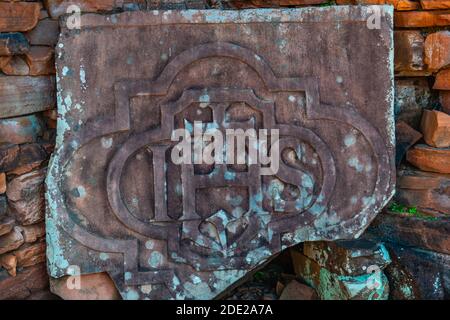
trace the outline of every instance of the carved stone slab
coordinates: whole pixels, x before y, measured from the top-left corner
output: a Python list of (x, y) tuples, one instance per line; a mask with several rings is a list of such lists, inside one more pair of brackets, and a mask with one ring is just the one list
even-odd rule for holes
[[(107, 16), (88, 14), (82, 16), (80, 30), (63, 29), (57, 49), (58, 123), (57, 145), (47, 179), (47, 217), (48, 263), (51, 276), (60, 277), (80, 270), (84, 273), (107, 271), (111, 276), (125, 299), (212, 299), (282, 249), (303, 241), (349, 239), (360, 235), (392, 195), (394, 183), (393, 73), (392, 12), (390, 7), (378, 7), (381, 14), (380, 28), (369, 29), (366, 22), (377, 10), (373, 7), (342, 7), (336, 8), (227, 11), (206, 10), (133, 12)], [(171, 130), (187, 127), (196, 120), (211, 124), (220, 130), (253, 127), (279, 130), (281, 160), (278, 172), (271, 176), (260, 176), (261, 165), (175, 165), (171, 160)]]

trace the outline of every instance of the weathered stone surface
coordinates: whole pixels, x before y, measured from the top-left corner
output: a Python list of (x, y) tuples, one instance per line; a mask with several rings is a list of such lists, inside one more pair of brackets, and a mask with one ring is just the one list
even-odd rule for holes
[(411, 147), (422, 138), (422, 134), (411, 127), (405, 122), (400, 120), (396, 122), (396, 166), (398, 167), (402, 161), (407, 151)]
[(446, 26), (450, 25), (450, 10), (437, 10), (435, 11), (413, 11), (395, 12), (395, 26), (401, 28), (401, 27), (412, 28), (433, 27)]
[(395, 102), (394, 107), (396, 118), (396, 122), (403, 121), (415, 129), (419, 131), (422, 113), (424, 108), (430, 108), (431, 102), (431, 91), (427, 81), (425, 78), (417, 78), (415, 79), (403, 79), (395, 81)]
[(11, 277), (5, 270), (4, 272), (0, 271), (0, 286), (3, 290), (0, 290), (0, 299), (23, 299), (27, 297), (34, 292), (39, 291), (48, 287), (48, 277), (45, 264), (41, 264), (26, 268), (24, 268), (20, 273), (19, 271), (16, 277)]
[(439, 174), (408, 169), (406, 170), (399, 171), (397, 179), (397, 191), (394, 199), (399, 203), (413, 207), (417, 207), (420, 211), (433, 214), (437, 213), (446, 214), (450, 213), (450, 199), (448, 196), (449, 193), (450, 175)]
[(400, 287), (406, 295), (412, 295), (414, 299), (446, 300), (450, 295), (450, 273), (447, 271), (450, 270), (450, 255), (442, 254), (418, 248), (410, 248), (397, 245), (390, 243), (385, 243), (391, 255), (398, 263), (391, 266), (395, 267), (394, 270), (387, 268), (386, 271), (391, 279), (393, 271), (398, 274), (402, 273), (409, 276), (407, 281), (402, 281), (403, 287)]
[(314, 289), (310, 287), (295, 280), (292, 280), (285, 286), (280, 296), (279, 300), (317, 300), (318, 298), (317, 294)]
[(234, 8), (240, 9), (253, 8), (266, 8), (270, 7), (271, 8), (283, 6), (292, 6), (311, 5), (322, 4), (326, 2), (326, 0), (227, 0), (226, 3), (230, 5)]
[(48, 159), (48, 155), (41, 145), (36, 143), (30, 144), (24, 144), (20, 145), (20, 150), (19, 155), (16, 162), (15, 162), (13, 167), (8, 170), (8, 175), (22, 175), (31, 171), (39, 167), (42, 163)]
[(410, 30), (406, 31), (394, 31), (395, 54), (394, 61), (395, 72), (396, 76), (421, 76), (431, 74), (426, 68), (424, 62), (424, 38), (420, 32), (421, 31), (415, 31)]
[(16, 266), (17, 268), (17, 259), (15, 255), (11, 254), (2, 254), (4, 255), (0, 255), (0, 266), (4, 268), (8, 273), (10, 275), (13, 277), (15, 277), (17, 273)]
[(441, 91), (439, 92), (441, 107), (442, 107), (442, 111), (450, 115), (450, 91)]
[[(371, 14), (369, 7), (334, 8), (233, 11), (181, 11), (130, 12), (109, 16), (87, 14), (82, 16), (80, 31), (64, 29), (56, 52), (59, 83), (57, 145), (47, 179), (48, 200), (47, 229), (49, 271), (54, 278), (64, 276), (70, 264), (80, 265), (81, 272), (108, 271), (125, 299), (146, 298), (208, 299), (214, 297), (283, 248), (308, 240), (333, 240), (358, 236), (392, 195), (395, 177), (393, 112), (392, 37), (392, 8), (382, 7), (381, 29), (360, 28)], [(195, 120), (211, 121), (222, 133), (227, 127), (280, 129), (284, 162), (276, 176), (261, 176), (261, 165), (250, 163), (246, 169), (216, 163), (214, 171), (189, 164), (175, 165), (170, 159), (170, 152), (176, 143), (169, 141), (174, 128), (187, 128)], [(336, 52), (336, 46), (349, 47), (351, 52)], [(369, 65), (364, 61), (368, 54), (373, 58)], [(312, 39), (320, 39), (320, 47)]]
[(423, 9), (429, 10), (442, 9), (450, 9), (450, 0), (420, 0), (420, 3)]
[(14, 168), (16, 162), (19, 156), (19, 146), (15, 144), (5, 143), (1, 144), (0, 145), (0, 171), (2, 172), (6, 172)]
[(9, 233), (5, 235), (1, 236), (0, 237), (0, 254), (3, 254), (16, 249), (22, 245), (24, 241), (22, 236), (20, 232), (17, 228), (15, 228)]
[(2, 194), (6, 192), (6, 174), (4, 173), (0, 173), (0, 194)]
[(65, 300), (115, 300), (122, 299), (112, 280), (107, 273), (96, 273), (94, 274), (85, 274), (80, 276), (79, 281), (80, 289), (73, 289), (76, 284), (74, 279), (67, 276), (60, 278), (50, 278), (50, 288), (52, 292)]
[(37, 243), (31, 244), (27, 244), (22, 246), (18, 249), (12, 252), (17, 258), (17, 267), (27, 267), (41, 263), (45, 262), (46, 258), (45, 254), (46, 250), (46, 243), (42, 241)]
[(7, 75), (16, 76), (24, 76), (29, 75), (29, 71), (30, 71), (28, 66), (24, 59), (20, 56), (14, 56), (12, 57), (8, 57), (8, 61), (3, 63), (1, 69), (2, 72)]
[(6, 196), (2, 195), (0, 195), (0, 219), (4, 218), (5, 214), (6, 216), (7, 206), (7, 201)]
[(393, 212), (386, 211), (376, 217), (370, 226), (364, 234), (364, 238), (372, 239), (376, 241), (386, 241), (404, 246), (421, 248), (446, 254), (450, 254), (450, 239), (448, 235), (450, 231), (450, 217), (430, 218), (411, 216), (406, 216)]
[(450, 69), (445, 69), (445, 70), (438, 71), (440, 72), (436, 75), (436, 79), (434, 84), (433, 89), (438, 90), (445, 90), (450, 91)]
[(14, 118), (0, 119), (0, 143), (8, 143), (21, 144), (31, 142), (35, 142), (42, 133), (44, 128), (42, 122), (38, 116), (34, 115), (25, 116)]
[(450, 115), (443, 112), (437, 111), (424, 110), (422, 118), (421, 126), (421, 130), (424, 136), (425, 142), (429, 145), (434, 147), (443, 148), (450, 147)]
[(25, 36), (21, 33), (0, 33), (0, 56), (9, 56), (14, 55), (23, 54), (27, 52), (29, 48), (29, 44)]
[(21, 226), (21, 232), (23, 236), (26, 243), (32, 243), (45, 236), (45, 223), (44, 222), (31, 225), (25, 226)]
[(291, 254), (295, 273), (299, 276), (309, 285), (314, 288), (319, 296), (321, 300), (387, 300), (389, 292), (389, 285), (386, 277), (382, 270), (375, 267), (368, 269), (367, 272), (357, 276), (349, 276), (341, 275), (331, 272), (303, 254), (295, 249), (291, 249)]
[(450, 173), (450, 148), (435, 148), (422, 144), (420, 144), (415, 146), (407, 152), (406, 160), (415, 166), (420, 169), (426, 171), (442, 173)]
[(0, 118), (12, 117), (29, 114), (54, 108), (56, 98), (55, 93), (55, 80), (53, 76), (27, 77), (19, 76), (15, 77), (9, 76), (4, 76), (0, 75), (0, 98)]
[(428, 66), (428, 69), (436, 71), (450, 64), (450, 31), (440, 31), (428, 35), (425, 41), (425, 62)]
[(345, 241), (327, 242), (323, 241), (315, 242), (306, 242), (303, 246), (303, 254), (307, 257), (315, 261), (319, 266), (324, 268), (333, 273), (340, 275), (352, 276), (366, 274), (368, 267), (375, 266), (379, 269), (384, 269), (390, 262), (389, 255), (382, 244), (370, 241), (356, 240), (352, 241)]
[(57, 20), (46, 18), (48, 19), (43, 19), (38, 22), (37, 26), (30, 31), (29, 31), (24, 35), (31, 45), (40, 46), (50, 46), (52, 47), (56, 45), (58, 39), (59, 33), (59, 24)]
[(54, 52), (53, 48), (44, 46), (34, 46), (30, 48), (29, 52), (25, 54), (27, 64), (29, 65), (29, 74), (34, 76), (41, 75), (47, 75), (55, 73), (54, 60)]
[(27, 225), (33, 224), (42, 221), (44, 217), (44, 180), (46, 171), (45, 169), (41, 169), (17, 177), (11, 180), (8, 186), (7, 194), (12, 215), (13, 215), (20, 224)]
[(1, 217), (0, 220), (0, 236), (4, 235), (12, 231), (12, 230), (14, 226), (14, 219), (13, 219), (9, 217)]
[(21, 32), (31, 30), (37, 23), (39, 18), (40, 12), (40, 3), (34, 2), (0, 2), (0, 32)]

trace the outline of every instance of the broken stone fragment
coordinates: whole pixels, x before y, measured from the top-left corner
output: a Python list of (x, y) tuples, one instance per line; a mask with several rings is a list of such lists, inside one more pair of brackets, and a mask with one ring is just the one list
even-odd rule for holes
[(33, 224), (42, 221), (44, 217), (44, 184), (43, 184), (45, 177), (46, 169), (40, 169), (17, 177), (11, 180), (8, 186), (7, 194), (12, 215), (13, 215), (20, 224), (27, 225)]
[(314, 289), (310, 287), (295, 280), (292, 280), (285, 286), (278, 300), (317, 300), (318, 298), (317, 294)]
[(36, 168), (40, 166), (42, 163), (48, 159), (48, 155), (41, 145), (36, 143), (29, 144), (24, 144), (20, 145), (20, 149), (19, 156), (13, 167), (7, 171), (8, 176), (13, 175), (21, 175), (31, 171)]
[(0, 195), (0, 219), (3, 219), (5, 217), (7, 209), (7, 203), (6, 196), (2, 195)]
[(0, 145), (0, 172), (6, 172), (14, 168), (16, 162), (19, 156), (19, 146), (15, 144), (5, 143), (1, 144)]
[(51, 47), (55, 46), (58, 40), (59, 32), (59, 25), (58, 20), (54, 20), (49, 18), (43, 19), (39, 21), (36, 27), (24, 34), (27, 40), (28, 39), (30, 45), (39, 46), (51, 46)]
[(21, 144), (26, 143), (33, 142), (37, 141), (37, 138), (42, 135), (43, 131), (43, 124), (41, 120), (36, 114), (14, 118), (0, 119), (0, 143), (8, 143)]
[(450, 0), (420, 0), (420, 3), (423, 9), (427, 10), (446, 9), (450, 9)]
[(399, 166), (405, 155), (407, 151), (411, 147), (422, 138), (422, 134), (411, 127), (405, 122), (400, 120), (396, 122), (396, 165)]
[(395, 197), (395, 202), (412, 207), (417, 207), (419, 211), (431, 214), (450, 214), (450, 199), (448, 195), (450, 194), (450, 175), (439, 174), (417, 170), (408, 169), (399, 171), (397, 178), (397, 189)]
[(426, 143), (431, 146), (439, 148), (443, 148), (450, 147), (450, 115), (439, 111), (424, 110), (423, 117), (422, 115), (421, 129)]
[(14, 228), (12, 231), (5, 235), (1, 236), (0, 237), (0, 254), (3, 254), (14, 250), (21, 246), (24, 242), (23, 236), (22, 235), (18, 229), (19, 228)]
[[(55, 92), (55, 76), (40, 76), (36, 77), (24, 76), (10, 76), (0, 75), (0, 118), (13, 117), (29, 114), (54, 108), (56, 99)], [(2, 137), (0, 134), (0, 140), (3, 140)]]
[(446, 26), (450, 25), (450, 10), (437, 10), (435, 11), (399, 11), (395, 12), (394, 17), (394, 23), (397, 28), (416, 28), (433, 27)]
[(34, 28), (38, 21), (40, 13), (41, 4), (37, 2), (0, 2), (0, 32), (21, 32), (30, 30)]
[(421, 170), (440, 173), (450, 173), (450, 148), (434, 148), (423, 144), (419, 144), (408, 150), (407, 155), (407, 161)]
[[(425, 62), (428, 66), (428, 69), (431, 70), (436, 71), (450, 64), (450, 31), (441, 31), (430, 34), (426, 37), (425, 44)], [(450, 13), (448, 13), (449, 18), (450, 17)], [(449, 23), (450, 25), (450, 18)]]
[(8, 57), (8, 61), (3, 63), (2, 66), (1, 70), (4, 74), (12, 76), (24, 76), (29, 75), (30, 70), (28, 65), (25, 61), (21, 56), (15, 56), (11, 57)]
[[(436, 76), (435, 82), (433, 88), (433, 89), (438, 90), (445, 90), (450, 91), (450, 69), (446, 69), (439, 71), (439, 72)], [(449, 44), (450, 46), (450, 41)]]
[(341, 5), (343, 4), (350, 5), (348, 4), (357, 5), (386, 5), (384, 4), (393, 5), (395, 9), (396, 10), (402, 11), (411, 10), (415, 10), (420, 9), (420, 4), (417, 2), (413, 0), (336, 0), (336, 3)]
[(0, 286), (3, 290), (0, 290), (0, 299), (24, 299), (36, 292), (48, 287), (48, 277), (46, 267), (44, 263), (25, 268), (14, 277), (11, 277), (9, 274), (0, 272)]
[(345, 241), (327, 242), (323, 241), (315, 242), (305, 242), (303, 246), (303, 254), (314, 261), (320, 266), (335, 274), (351, 276), (366, 274), (369, 267), (371, 266), (381, 270), (385, 268), (391, 261), (385, 247), (380, 243), (363, 240), (353, 240), (351, 241)]
[(0, 255), (0, 266), (4, 268), (12, 277), (15, 277), (17, 273), (16, 271), (17, 263), (17, 259), (15, 255), (11, 254), (3, 254), (5, 255)]
[(7, 56), (18, 55), (26, 53), (29, 49), (29, 44), (25, 36), (21, 33), (0, 33), (0, 56)]
[(45, 223), (43, 222), (31, 225), (24, 226), (20, 226), (22, 234), (26, 243), (32, 243), (45, 236)]
[(353, 276), (340, 275), (332, 272), (321, 266), (316, 262), (295, 249), (291, 249), (291, 254), (295, 273), (299, 276), (309, 285), (314, 288), (319, 296), (321, 300), (387, 300), (389, 292), (389, 287), (387, 279), (383, 271), (375, 266), (368, 268), (367, 273)]
[(27, 63), (29, 67), (29, 75), (35, 76), (42, 75), (49, 75), (55, 73), (54, 58), (54, 52), (53, 48), (45, 46), (32, 46), (29, 51), (25, 54), (25, 58)]
[(0, 217), (0, 236), (7, 234), (12, 231), (13, 228), (15, 223), (14, 219), (13, 219), (10, 217)]
[(45, 262), (46, 258), (45, 254), (46, 250), (46, 245), (44, 241), (32, 244), (26, 244), (11, 253), (11, 254), (15, 255), (17, 259), (17, 267), (26, 267), (34, 265), (40, 263)]
[(121, 297), (113, 282), (107, 273), (103, 272), (104, 273), (84, 274), (79, 276), (77, 275), (74, 277), (70, 276), (66, 276), (59, 278), (50, 278), (50, 288), (51, 292), (66, 300), (119, 300)]

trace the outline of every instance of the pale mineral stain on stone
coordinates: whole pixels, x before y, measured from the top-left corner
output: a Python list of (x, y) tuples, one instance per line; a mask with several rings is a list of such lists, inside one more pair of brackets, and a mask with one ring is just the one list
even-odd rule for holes
[(161, 253), (157, 251), (155, 251), (150, 254), (150, 258), (148, 259), (148, 263), (151, 267), (156, 268), (157, 268), (161, 265), (163, 257)]
[(102, 137), (101, 139), (101, 143), (103, 148), (107, 149), (111, 148), (113, 141), (113, 139), (111, 137), (107, 138), (106, 137)]
[(99, 254), (99, 256), (100, 260), (105, 261), (109, 259), (109, 255), (106, 253), (103, 252)]
[(350, 133), (348, 134), (344, 137), (344, 143), (346, 147), (348, 147), (353, 146), (356, 142), (356, 138), (354, 134)]
[(359, 160), (356, 156), (354, 156), (350, 158), (347, 163), (348, 163), (349, 166), (355, 169), (356, 169), (357, 172), (362, 172), (364, 168), (364, 166)]

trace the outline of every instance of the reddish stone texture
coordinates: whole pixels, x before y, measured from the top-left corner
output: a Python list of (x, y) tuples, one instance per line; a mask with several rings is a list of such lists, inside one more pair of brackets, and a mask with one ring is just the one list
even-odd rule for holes
[(15, 164), (15, 161), (18, 159), (19, 155), (19, 146), (15, 144), (5, 143), (1, 144), (0, 145), (0, 172), (5, 172), (10, 170), (14, 168)]
[(34, 28), (38, 21), (40, 14), (41, 3), (36, 2), (0, 2), (0, 32), (21, 32), (30, 30)]
[(11, 213), (20, 224), (25, 225), (30, 225), (42, 221), (44, 218), (44, 186), (43, 184), (46, 171), (45, 169), (41, 169), (24, 174), (13, 179), (11, 181), (8, 185), (7, 194), (11, 211)]
[(396, 27), (403, 28), (403, 27), (412, 28), (434, 27), (441, 26), (446, 26), (450, 25), (450, 10), (438, 10), (436, 11), (414, 11), (396, 12), (394, 22)]
[(40, 20), (35, 28), (25, 34), (26, 40), (27, 38), (31, 45), (38, 46), (55, 46), (57, 42), (59, 34), (59, 24), (57, 20), (47, 18)]
[(450, 91), (450, 69), (446, 69), (441, 71), (436, 75), (435, 83), (434, 84), (433, 89), (438, 90), (443, 90)]
[(318, 300), (318, 296), (314, 289), (310, 287), (295, 280), (292, 280), (285, 286), (278, 300)]
[[(1, 126), (1, 118), (25, 115), (54, 108), (56, 103), (55, 86), (55, 78), (52, 76), (42, 76), (34, 77), (24, 76), (16, 77), (0, 75), (0, 128)], [(1, 133), (0, 135), (0, 141), (3, 141)]]
[(0, 220), (0, 236), (7, 234), (12, 231), (13, 228), (15, 223), (14, 219), (10, 218), (11, 217), (2, 217)]
[(14, 228), (12, 231), (5, 235), (1, 236), (0, 237), (0, 254), (3, 254), (16, 249), (20, 247), (24, 242), (24, 241), (23, 237), (18, 228)]
[[(51, 277), (50, 281), (50, 288), (52, 292), (65, 300), (116, 300), (121, 299), (120, 295), (111, 279), (107, 273), (97, 273), (93, 274), (81, 275), (78, 279), (67, 276), (56, 279)], [(69, 289), (69, 286), (76, 286), (78, 282), (80, 289)]]
[[(435, 71), (447, 66), (450, 65), (450, 31), (441, 31), (428, 35), (425, 41), (425, 62), (430, 70), (434, 70)], [(450, 14), (449, 17), (450, 20)]]
[(396, 165), (399, 165), (403, 159), (408, 149), (412, 146), (422, 138), (422, 134), (411, 127), (405, 122), (400, 120), (396, 124)]
[[(126, 8), (128, 3), (132, 8), (137, 8), (139, 4), (144, 4), (144, 1), (128, 0), (123, 1), (121, 0), (90, 0), (78, 1), (74, 2), (63, 0), (44, 0), (44, 5), (53, 19), (58, 19), (61, 15), (66, 14), (68, 9), (71, 4), (76, 4), (79, 8), (81, 12), (98, 12), (111, 11), (118, 8)], [(136, 4), (136, 6), (132, 5)]]
[(450, 9), (450, 0), (420, 0), (420, 3), (423, 9), (427, 10), (444, 9)]
[(32, 244), (27, 244), (23, 245), (19, 248), (11, 253), (17, 258), (17, 267), (26, 267), (34, 265), (45, 262), (46, 258), (45, 254), (46, 252), (46, 243), (42, 241)]
[(20, 227), (21, 231), (22, 234), (26, 243), (32, 243), (45, 236), (45, 224), (43, 221), (42, 223), (32, 224), (34, 225), (22, 226)]
[(17, 268), (17, 258), (15, 255), (11, 254), (2, 254), (4, 255), (0, 255), (0, 266), (4, 268), (12, 277), (15, 277), (17, 273), (16, 266)]
[(441, 148), (445, 148), (450, 147), (450, 115), (437, 111), (433, 111), (425, 110), (422, 117), (421, 128), (426, 143), (431, 146)]
[(435, 148), (420, 144), (411, 149), (407, 153), (407, 160), (412, 164), (422, 170), (427, 171), (442, 173), (450, 173), (450, 148)]
[(441, 91), (439, 92), (441, 107), (442, 107), (442, 111), (450, 115), (450, 91)]
[(14, 164), (14, 167), (7, 171), (8, 175), (21, 175), (26, 173), (40, 166), (44, 161), (48, 159), (48, 155), (40, 144), (34, 143), (30, 144), (24, 144), (20, 145), (20, 149), (19, 156)]
[(0, 194), (5, 193), (6, 191), (6, 174), (1, 172), (0, 173)]
[(55, 73), (54, 59), (54, 49), (50, 47), (44, 46), (32, 46), (29, 51), (25, 55), (26, 61), (29, 67), (29, 75), (35, 76), (42, 75), (47, 75)]
[(419, 211), (432, 215), (439, 214), (450, 214), (450, 199), (448, 195), (450, 191), (449, 187), (450, 181), (450, 175), (440, 174), (430, 172), (420, 171), (416, 169), (409, 169), (407, 170), (402, 170), (398, 173), (397, 182), (397, 188), (395, 198), (396, 202), (412, 207), (417, 207)]
[(336, 0), (337, 5), (338, 4), (342, 4), (365, 5), (382, 5), (386, 4), (393, 5), (396, 11), (397, 10), (402, 11), (411, 10), (415, 10), (420, 9), (420, 5), (418, 2), (410, 0)]
[(395, 72), (397, 76), (421, 76), (431, 74), (426, 69), (424, 62), (424, 38), (420, 32), (421, 31), (394, 31), (395, 55), (394, 59), (395, 65)]
[(43, 131), (43, 125), (41, 119), (36, 115), (30, 115), (21, 117), (4, 119), (0, 119), (0, 143), (9, 143), (20, 144), (37, 141), (38, 136), (41, 136)]
[(0, 288), (3, 290), (0, 290), (0, 300), (9, 299), (23, 299), (27, 297), (31, 294), (35, 292), (40, 291), (48, 287), (48, 276), (46, 270), (46, 265), (42, 263), (42, 264), (35, 265), (24, 269), (18, 273), (16, 277), (12, 277), (8, 275), (4, 275), (0, 274)]
[(4, 74), (14, 76), (24, 76), (29, 75), (29, 71), (30, 71), (29, 67), (23, 58), (19, 56), (14, 56), (12, 57), (8, 57), (8, 61), (2, 64), (2, 66), (1, 70)]

